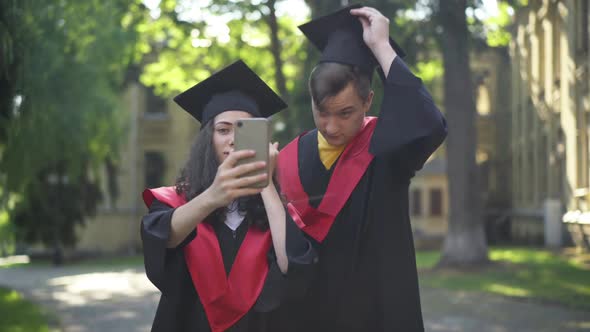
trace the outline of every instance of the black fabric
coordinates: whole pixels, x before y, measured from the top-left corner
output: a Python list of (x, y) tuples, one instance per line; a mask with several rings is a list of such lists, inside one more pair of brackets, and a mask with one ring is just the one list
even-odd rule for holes
[[(351, 9), (363, 7), (356, 4), (342, 9), (299, 26), (299, 28), (312, 44), (322, 52), (319, 62), (335, 62), (339, 63), (359, 66), (367, 72), (371, 73), (378, 63), (370, 50), (363, 41), (363, 29), (358, 17), (349, 13)], [(400, 57), (404, 57), (405, 53), (401, 48), (394, 40), (390, 38), (390, 43), (393, 48)]]
[(248, 223), (244, 220), (235, 231), (230, 228), (224, 223), (214, 223), (213, 228), (216, 234), (220, 247), (226, 275), (228, 276), (239, 249), (248, 231)]
[[(410, 180), (427, 158), (442, 142), (446, 135), (446, 124), (443, 117), (418, 79), (409, 72), (401, 59), (397, 58), (392, 65), (383, 90), (385, 95), (377, 125), (370, 145), (375, 157), (337, 217), (323, 242), (319, 243), (309, 238), (320, 254), (316, 273), (306, 298), (298, 302), (294, 314), (302, 318), (297, 321), (296, 330), (309, 332), (330, 331), (352, 332), (369, 331), (397, 331), (412, 332), (424, 330), (421, 310), (412, 233), (408, 210), (408, 192)], [(299, 144), (299, 174), (305, 191), (316, 193), (321, 181), (324, 174), (322, 168), (315, 161), (317, 150), (304, 135)], [(332, 179), (330, 181), (344, 181), (348, 179)]]
[(305, 165), (310, 165), (313, 171), (309, 172), (301, 172), (300, 176), (304, 189), (308, 196), (310, 205), (315, 208), (319, 206), (326, 190), (337, 161), (333, 165), (330, 169), (326, 169), (321, 160), (319, 153), (317, 136), (318, 134), (317, 129), (314, 129), (302, 136), (298, 147), (299, 153), (298, 167), (302, 170)]
[[(147, 215), (141, 221), (141, 233), (144, 250), (144, 261), (147, 277), (162, 293), (151, 331), (189, 331), (194, 332), (211, 331), (201, 302), (195, 289), (185, 261), (183, 249), (196, 235), (194, 231), (177, 248), (166, 248), (170, 232), (170, 224), (174, 209), (154, 199)], [(289, 329), (295, 325), (292, 321), (295, 317), (290, 314), (289, 301), (300, 298), (306, 294), (309, 282), (314, 274), (313, 266), (317, 261), (317, 255), (314, 248), (297, 227), (289, 216), (287, 219), (287, 248), (289, 263), (289, 272), (284, 276), (278, 267), (273, 249), (269, 251), (269, 271), (263, 289), (252, 310), (227, 331), (242, 332), (297, 331)], [(225, 224), (215, 225), (214, 229), (220, 244), (225, 267), (228, 274), (247, 231), (247, 223), (243, 222), (234, 234)]]
[(233, 90), (227, 92), (214, 95), (209, 102), (205, 105), (202, 117), (205, 123), (206, 122), (221, 113), (227, 110), (237, 110), (244, 111), (250, 114), (254, 117), (260, 117), (261, 113), (255, 100), (251, 98), (247, 95), (237, 90)]
[[(237, 106), (241, 110), (258, 113), (258, 116), (267, 118), (287, 107), (284, 101), (253, 71), (240, 59), (178, 95), (173, 99), (177, 104), (194, 117), (202, 124), (204, 124), (223, 111), (230, 110)], [(237, 95), (238, 91), (248, 98), (244, 98)], [(251, 106), (253, 101), (256, 105), (256, 110)], [(229, 96), (223, 94), (231, 92)]]

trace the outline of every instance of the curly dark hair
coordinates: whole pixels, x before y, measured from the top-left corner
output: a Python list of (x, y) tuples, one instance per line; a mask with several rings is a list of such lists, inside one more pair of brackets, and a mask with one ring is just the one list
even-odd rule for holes
[[(203, 192), (213, 184), (219, 165), (213, 144), (214, 121), (210, 120), (204, 125), (199, 133), (195, 138), (192, 144), (188, 160), (185, 165), (181, 170), (176, 182), (175, 186), (177, 194), (184, 195), (186, 200), (189, 201)], [(242, 197), (238, 199), (238, 210), (246, 216), (245, 219), (249, 224), (253, 224), (265, 231), (269, 226), (265, 208), (260, 194), (252, 196)], [(216, 210), (207, 217), (205, 221), (211, 223), (223, 222), (228, 211), (228, 207), (223, 207)], [(278, 191), (277, 182), (273, 180)]]

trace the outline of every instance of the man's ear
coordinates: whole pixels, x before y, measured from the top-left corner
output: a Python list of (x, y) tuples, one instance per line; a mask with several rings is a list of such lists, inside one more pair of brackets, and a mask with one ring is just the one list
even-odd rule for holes
[(372, 103), (374, 95), (374, 91), (372, 90), (371, 90), (366, 99), (363, 106), (364, 106), (364, 112), (366, 113), (370, 110)]

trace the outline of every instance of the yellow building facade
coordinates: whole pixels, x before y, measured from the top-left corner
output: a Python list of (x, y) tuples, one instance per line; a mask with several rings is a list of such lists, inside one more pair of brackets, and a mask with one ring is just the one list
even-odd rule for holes
[(590, 134), (589, 15), (589, 0), (544, 0), (540, 1), (529, 1), (529, 6), (516, 13), (513, 39), (510, 45), (511, 68), (512, 150), (512, 202), (513, 210), (512, 225), (514, 236), (541, 239), (547, 236), (547, 226), (538, 222), (547, 217), (547, 205), (552, 202), (564, 220), (574, 227), (590, 223), (590, 149), (589, 138)]
[(117, 170), (114, 181), (117, 188), (118, 195), (111, 195), (107, 181), (109, 176), (105, 165), (102, 185), (103, 199), (96, 216), (88, 219), (85, 226), (78, 229), (79, 240), (76, 250), (84, 252), (121, 253), (136, 252), (141, 248), (140, 229), (140, 220), (147, 211), (141, 198), (143, 188), (173, 185), (188, 156), (188, 152), (193, 139), (198, 131), (198, 122), (170, 100), (164, 100), (155, 96), (149, 89), (137, 83), (130, 83), (125, 90), (123, 101), (128, 116), (125, 140), (121, 145), (121, 158), (116, 166)]

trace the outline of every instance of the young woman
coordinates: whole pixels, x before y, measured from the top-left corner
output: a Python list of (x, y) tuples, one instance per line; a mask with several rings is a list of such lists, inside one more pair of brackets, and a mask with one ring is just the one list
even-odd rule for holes
[[(238, 61), (176, 97), (175, 101), (203, 124), (191, 149), (189, 159), (173, 187), (144, 190), (143, 197), (149, 209), (141, 224), (146, 274), (162, 294), (151, 331), (288, 331), (290, 315), (284, 304), (291, 296), (303, 294), (317, 258), (315, 251), (285, 210), (272, 175), (278, 153), (276, 143), (269, 147), (269, 175), (248, 176), (250, 172), (265, 167), (264, 162), (235, 165), (239, 159), (251, 157), (254, 151), (234, 151), (234, 125), (238, 119), (253, 117), (267, 117), (286, 107), (285, 103), (253, 72), (242, 61)], [(268, 176), (271, 180), (266, 188), (255, 189), (250, 186)]]

